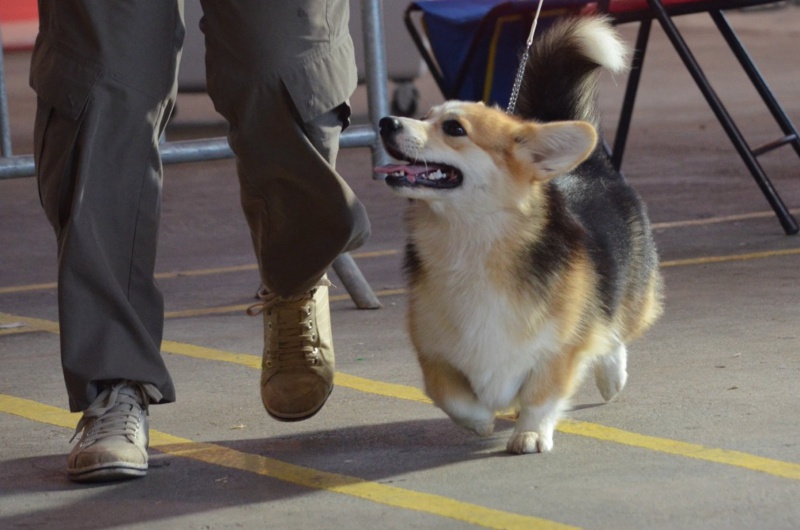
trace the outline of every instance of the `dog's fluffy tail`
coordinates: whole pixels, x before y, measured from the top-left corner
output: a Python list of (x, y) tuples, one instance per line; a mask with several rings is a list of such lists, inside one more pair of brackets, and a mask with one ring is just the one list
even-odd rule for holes
[(581, 120), (590, 122), (597, 127), (596, 103), (597, 80), (601, 66), (616, 74), (625, 71), (628, 66), (629, 50), (605, 17), (575, 17), (560, 21), (533, 43), (525, 70), (515, 112), (523, 118), (546, 122), (564, 120)]

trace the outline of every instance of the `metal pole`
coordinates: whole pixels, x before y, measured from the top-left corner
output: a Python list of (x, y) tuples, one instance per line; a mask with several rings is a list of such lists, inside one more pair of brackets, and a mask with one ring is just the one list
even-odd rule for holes
[[(2, 46), (0, 44), (0, 145), (0, 151), (3, 157), (12, 157), (12, 152), (11, 135), (10, 131), (8, 103), (7, 93), (4, 70), (4, 58)], [(2, 42), (2, 35), (0, 32), (0, 42)]]
[[(388, 93), (388, 79), (383, 27), (382, 0), (364, 0), (362, 7), (362, 21), (364, 36), (364, 45), (369, 118), (375, 137), (372, 147), (372, 160), (374, 166), (383, 165), (389, 162), (389, 158), (382, 146), (377, 133), (379, 120), (389, 114)], [(372, 175), (376, 178), (381, 178), (376, 175)]]
[(383, 306), (379, 300), (352, 257), (349, 253), (343, 253), (338, 256), (332, 265), (335, 272), (341, 280), (356, 306), (360, 309), (377, 309)]

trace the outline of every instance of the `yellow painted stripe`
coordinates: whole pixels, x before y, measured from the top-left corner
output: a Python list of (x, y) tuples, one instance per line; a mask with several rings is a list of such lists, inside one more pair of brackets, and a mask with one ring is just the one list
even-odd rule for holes
[[(699, 445), (668, 439), (649, 436), (592, 423), (568, 420), (564, 420), (558, 425), (558, 430), (565, 433), (587, 437), (684, 457), (743, 468), (785, 478), (800, 480), (800, 464), (770, 459), (730, 450), (710, 448)], [(431, 404), (430, 399), (418, 388), (403, 385), (386, 383), (337, 372), (335, 384), (361, 392), (375, 394), (387, 397)], [(169, 342), (163, 350), (172, 353), (208, 360), (236, 363), (247, 367), (260, 369), (260, 358), (252, 355), (238, 354), (173, 342)]]
[(51, 282), (47, 283), (43, 283), (33, 284), (18, 286), (0, 287), (0, 294), (16, 293), (23, 292), (46, 290), (54, 289), (58, 286), (56, 282)]
[[(654, 223), (652, 225), (652, 229), (666, 229), (715, 224), (770, 217), (775, 214), (771, 211), (763, 211), (750, 213), (713, 217), (704, 219)], [(236, 266), (156, 273), (155, 278), (160, 279), (171, 279), (185, 277), (201, 276), (246, 271), (257, 271), (257, 263)], [(5, 294), (55, 289), (58, 284), (54, 282), (18, 286), (0, 287), (0, 294)], [(386, 249), (385, 250), (371, 251), (352, 253), (351, 256), (356, 259), (371, 259), (400, 254), (400, 249)], [(790, 213), (795, 215), (800, 214), (800, 209), (789, 209)]]
[[(652, 437), (591, 423), (566, 421), (559, 424), (558, 431), (638, 447), (655, 451), (753, 470), (781, 477), (800, 480), (800, 464), (770, 459), (729, 450), (709, 448), (698, 445), (662, 438)], [(419, 389), (403, 385), (386, 383), (337, 372), (335, 383), (340, 386), (363, 392), (394, 398), (426, 403), (431, 402)], [(162, 344), (162, 350), (168, 353), (208, 360), (238, 364), (249, 368), (260, 369), (260, 358), (254, 355), (241, 354), (166, 340)], [(17, 321), (25, 322), (38, 330), (58, 333), (58, 324), (49, 321), (0, 313), (0, 322)]]
[(28, 331), (44, 331), (57, 334), (59, 333), (59, 327), (58, 323), (49, 320), (26, 317), (4, 313), (0, 312), (0, 324), (23, 323)]
[[(800, 248), (793, 248), (742, 254), (721, 256), (711, 256), (674, 260), (665, 260), (660, 263), (660, 268), (668, 268), (682, 266), (703, 265), (710, 264), (752, 260), (796, 255), (800, 254)], [(164, 313), (166, 318), (179, 318), (216, 315), (232, 313), (243, 312), (252, 304), (241, 304), (243, 305), (224, 306), (200, 309), (176, 311)], [(381, 297), (401, 295), (408, 293), (406, 289), (393, 289), (374, 292), (376, 296)], [(348, 294), (330, 296), (331, 302), (344, 301), (351, 299)]]
[(375, 251), (360, 252), (352, 253), (351, 256), (355, 259), (368, 259), (396, 255), (401, 252), (397, 249), (387, 249), (383, 250)]
[[(800, 254), (800, 249), (782, 249), (777, 250), (726, 256), (714, 256), (662, 261), (660, 267), (669, 267), (761, 259), (771, 257)], [(200, 309), (166, 312), (166, 318), (179, 318), (230, 313), (243, 311), (252, 304), (234, 305)], [(157, 279), (173, 278), (219, 274), (239, 270), (256, 270), (256, 265), (245, 265), (247, 266), (212, 269), (194, 270), (156, 274)], [(28, 285), (0, 288), (0, 294), (16, 293), (41, 290), (56, 289), (57, 283), (42, 283)], [(392, 289), (375, 292), (376, 296), (391, 296), (405, 293), (405, 289)], [(379, 252), (367, 253), (373, 257), (390, 255), (399, 253), (399, 250), (388, 250)], [(332, 302), (350, 300), (348, 293), (329, 297)]]
[(706, 446), (640, 434), (581, 421), (565, 420), (559, 424), (558, 430), (565, 433), (591, 437), (597, 439), (679, 456), (697, 459), (761, 472), (780, 477), (796, 480), (800, 480), (800, 464), (761, 457), (737, 451), (705, 447)]
[[(155, 274), (155, 279), (171, 279), (185, 277), (192, 277), (258, 270), (257, 264), (247, 264), (235, 266), (179, 271), (160, 272)], [(56, 289), (57, 285), (56, 281), (55, 282), (42, 283), (18, 286), (0, 287), (0, 294), (16, 293), (23, 292)], [(397, 249), (387, 249), (383, 250), (351, 253), (351, 255), (354, 259), (371, 259), (396, 255), (401, 251)]]
[(693, 258), (676, 260), (663, 261), (659, 264), (663, 268), (681, 266), (698, 265), (738, 261), (743, 261), (768, 258), (773, 257), (796, 255), (800, 254), (800, 248), (795, 248), (791, 249), (786, 249), (725, 256), (717, 256)]
[(20, 320), (15, 321), (11, 319), (5, 319), (0, 318), (0, 336), (16, 334), (27, 333), (32, 331), (28, 323)]
[[(175, 318), (181, 318), (218, 315), (234, 313), (243, 313), (251, 306), (256, 303), (255, 299), (252, 304), (245, 304), (225, 306), (220, 306), (207, 308), (184, 310), (166, 312), (164, 317), (168, 319)], [(408, 291), (402, 289), (389, 289), (374, 292), (377, 297), (385, 297), (405, 294)], [(330, 296), (330, 302), (348, 301), (352, 298), (347, 294)]]
[[(431, 403), (430, 399), (420, 390), (414, 387), (377, 381), (350, 375), (337, 371), (335, 375), (335, 384), (347, 388), (378, 395), (400, 399), (425, 403)], [(162, 352), (209, 360), (237, 364), (250, 368), (261, 369), (261, 358), (254, 355), (235, 353), (172, 341), (164, 340), (162, 344)]]
[[(397, 508), (430, 514), (492, 529), (566, 530), (574, 527), (541, 518), (516, 514), (456, 500), (442, 496), (376, 483), (352, 476), (326, 472), (232, 449), (214, 444), (198, 442), (150, 429), (150, 446), (160, 452), (209, 464), (260, 475), (310, 488), (346, 495)], [(78, 421), (78, 415), (59, 408), (0, 393), (0, 411), (35, 421), (72, 429)]]
[[(655, 223), (651, 224), (653, 229), (663, 229), (680, 228), (694, 226), (700, 226), (755, 219), (774, 217), (775, 213), (771, 211), (764, 211), (760, 212), (755, 212), (723, 216), (719, 216), (702, 219)], [(791, 209), (790, 213), (795, 215), (800, 214), (800, 209)]]
[(256, 303), (254, 299), (253, 303), (236, 305), (221, 306), (205, 308), (174, 311), (165, 312), (165, 318), (169, 319), (208, 316), (236, 313), (240, 313), (244, 314), (249, 307)]

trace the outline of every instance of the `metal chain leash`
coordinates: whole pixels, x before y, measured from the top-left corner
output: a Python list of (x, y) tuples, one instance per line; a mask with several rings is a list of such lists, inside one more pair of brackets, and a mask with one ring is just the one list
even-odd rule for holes
[(525, 69), (529, 56), (530, 48), (532, 44), (536, 28), (543, 2), (543, 0), (539, 0), (537, 8), (527, 40), (525, 49), (521, 58), (520, 64), (518, 67), (508, 105), (506, 111), (509, 114), (514, 114), (517, 100)]

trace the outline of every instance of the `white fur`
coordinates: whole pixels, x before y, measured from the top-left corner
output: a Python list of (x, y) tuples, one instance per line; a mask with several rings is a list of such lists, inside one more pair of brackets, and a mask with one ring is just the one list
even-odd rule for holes
[(538, 407), (525, 408), (521, 410), (515, 429), (507, 444), (507, 451), (518, 454), (551, 451), (553, 447), (553, 435), (556, 425), (567, 405), (567, 400), (561, 399), (553, 399)]
[(629, 48), (622, 42), (617, 34), (604, 18), (600, 17), (594, 18), (587, 17), (581, 20), (577, 35), (581, 42), (583, 53), (593, 61), (614, 73), (622, 73), (629, 67)]
[[(507, 294), (493, 287), (484, 263), (490, 257), (488, 244), (499, 238), (508, 214), (498, 213), (491, 216), (472, 216), (455, 224), (444, 219), (428, 218), (425, 231), (417, 234), (417, 250), (425, 263), (435, 263), (424, 283), (413, 287), (410, 317), (412, 326), (424, 341), (424, 349), (432, 358), (438, 355), (467, 376), (481, 403), (494, 410), (504, 409), (514, 404), (525, 377), (558, 351), (558, 331), (554, 323), (536, 312), (523, 313)], [(434, 216), (424, 203), (414, 205), (415, 211), (412, 215)], [(414, 311), (416, 307), (426, 308), (424, 314)], [(523, 336), (520, 330), (531, 330)]]
[(604, 399), (608, 402), (615, 398), (624, 387), (628, 377), (627, 370), (627, 353), (626, 346), (618, 340), (615, 346), (609, 354), (598, 356), (595, 360), (595, 382)]

